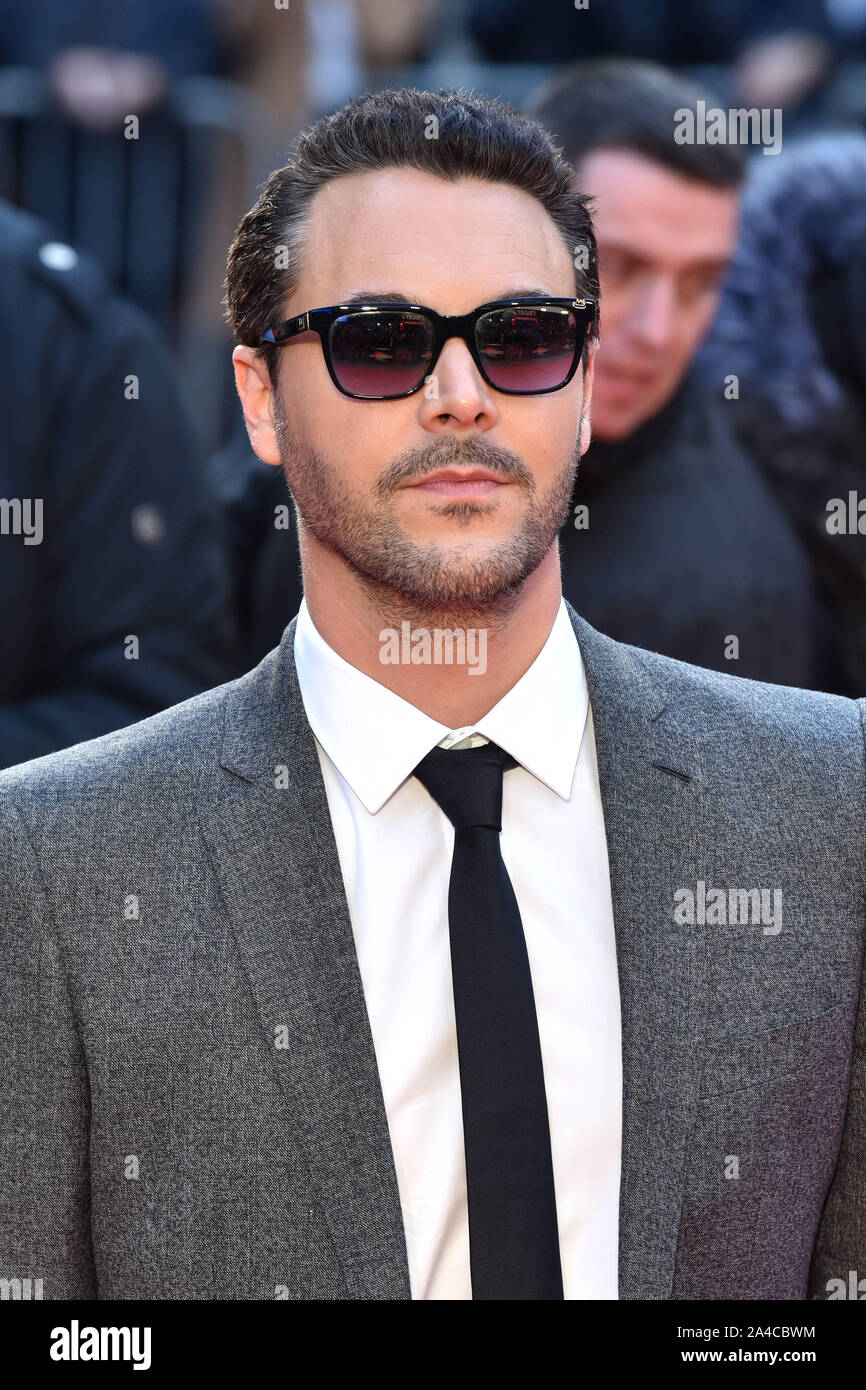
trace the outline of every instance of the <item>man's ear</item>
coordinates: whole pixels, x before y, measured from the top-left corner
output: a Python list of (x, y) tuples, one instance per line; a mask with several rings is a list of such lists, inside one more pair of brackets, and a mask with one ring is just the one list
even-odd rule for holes
[(591, 434), (590, 415), (595, 365), (595, 356), (598, 346), (597, 340), (592, 343), (589, 352), (589, 360), (583, 376), (583, 396), (580, 426), (579, 451), (581, 458), (589, 447), (591, 440)]
[(236, 386), (242, 405), (243, 413), (251, 446), (258, 457), (265, 463), (275, 466), (282, 464), (274, 428), (273, 407), (273, 390), (265, 359), (254, 348), (239, 345), (234, 348), (232, 356)]

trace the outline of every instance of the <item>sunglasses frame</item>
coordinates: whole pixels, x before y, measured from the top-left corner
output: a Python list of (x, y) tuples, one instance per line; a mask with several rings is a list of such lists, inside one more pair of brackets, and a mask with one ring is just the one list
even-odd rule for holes
[[(428, 306), (408, 302), (376, 301), (333, 305), (310, 310), (286, 320), (261, 334), (259, 342), (282, 346), (308, 331), (316, 332), (319, 336), (328, 373), (337, 389), (350, 399), (376, 401), (403, 399), (418, 392), (432, 374), (445, 342), (452, 337), (459, 337), (465, 343), (482, 378), (489, 387), (504, 394), (523, 396), (546, 394), (562, 389), (572, 380), (582, 356), (595, 307), (594, 299), (530, 296), (486, 302), (464, 315), (442, 315)], [(430, 365), (421, 381), (409, 390), (377, 396), (357, 395), (347, 390), (337, 379), (331, 356), (331, 330), (337, 318), (350, 314), (370, 314), (385, 311), (422, 313), (430, 320), (433, 330), (433, 347)], [(571, 310), (575, 314), (578, 329), (573, 362), (564, 380), (556, 386), (529, 391), (515, 391), (500, 387), (490, 380), (482, 363), (475, 337), (477, 323), (487, 312), (510, 307), (553, 307)]]

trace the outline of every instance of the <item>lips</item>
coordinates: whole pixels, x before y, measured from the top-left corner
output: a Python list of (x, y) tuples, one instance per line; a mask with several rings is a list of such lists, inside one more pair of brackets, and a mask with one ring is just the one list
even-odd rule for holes
[(474, 498), (480, 499), (493, 497), (508, 481), (479, 467), (466, 470), (450, 469), (438, 470), (424, 476), (412, 485), (412, 490), (429, 494), (437, 494), (455, 499), (461, 498), (467, 500)]
[(420, 478), (413, 486), (426, 486), (433, 483), (462, 484), (477, 482), (483, 482), (501, 485), (504, 480), (499, 476), (483, 469), (476, 468), (467, 470), (451, 469), (438, 470)]

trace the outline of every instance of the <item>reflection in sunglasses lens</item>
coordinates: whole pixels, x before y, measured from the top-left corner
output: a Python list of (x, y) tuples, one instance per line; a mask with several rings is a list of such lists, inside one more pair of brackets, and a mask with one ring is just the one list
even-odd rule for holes
[(476, 329), (477, 348), (489, 380), (494, 386), (506, 391), (527, 392), (551, 390), (563, 384), (572, 366), (577, 346), (578, 331), (574, 314), (565, 308), (539, 307), (506, 308), (489, 312), (479, 320)]
[(384, 311), (380, 313), (346, 314), (335, 320), (330, 330), (330, 350), (334, 371), (342, 387), (353, 395), (363, 397), (398, 396), (417, 387), (428, 373), (432, 356), (433, 332), (431, 323), (422, 314), (399, 311)]

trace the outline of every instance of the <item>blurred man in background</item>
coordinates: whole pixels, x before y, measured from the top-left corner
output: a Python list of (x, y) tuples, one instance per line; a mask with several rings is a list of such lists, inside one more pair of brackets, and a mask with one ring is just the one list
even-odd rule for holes
[(572, 521), (561, 535), (564, 593), (597, 628), (623, 641), (703, 666), (780, 684), (810, 686), (814, 677), (812, 598), (807, 561), (777, 502), (731, 430), (733, 405), (724, 398), (724, 382), (711, 394), (692, 371), (693, 359), (713, 319), (725, 275), (736, 248), (743, 155), (734, 144), (677, 144), (675, 112), (694, 108), (701, 94), (688, 81), (652, 65), (623, 59), (575, 65), (558, 76), (534, 103), (532, 113), (555, 135), (575, 167), (575, 185), (594, 198), (601, 285), (601, 339), (592, 412), (593, 442), (577, 477)]
[(224, 569), (213, 506), (206, 494), (196, 443), (168, 356), (144, 316), (110, 292), (100, 272), (28, 215), (0, 203), (0, 324), (7, 349), (0, 381), (0, 603), (0, 766), (10, 766), (132, 723), (227, 679), (232, 673)]

